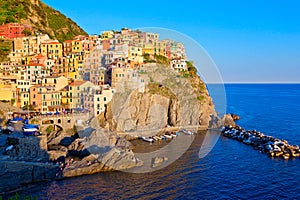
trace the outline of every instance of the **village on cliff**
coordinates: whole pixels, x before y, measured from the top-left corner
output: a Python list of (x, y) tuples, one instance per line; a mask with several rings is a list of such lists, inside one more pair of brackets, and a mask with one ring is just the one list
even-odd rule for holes
[(9, 24), (4, 24), (0, 26), (0, 39), (10, 40), (12, 43), (12, 50), (9, 54), (7, 60), (0, 63), (0, 101), (10, 102), (12, 106), (28, 111), (34, 111), (40, 114), (50, 114), (67, 112), (71, 112), (77, 110), (88, 112), (93, 116), (97, 116), (103, 112), (108, 102), (110, 102), (115, 91), (115, 87), (123, 77), (134, 77), (139, 73), (143, 72), (143, 64), (161, 62), (171, 69), (176, 71), (183, 72), (188, 70), (187, 61), (184, 44), (168, 39), (159, 40), (159, 34), (124, 28), (119, 31), (106, 31), (99, 35), (93, 35), (87, 36), (79, 35), (70, 40), (60, 42), (49, 38), (47, 34), (38, 33), (27, 25), (15, 23)]

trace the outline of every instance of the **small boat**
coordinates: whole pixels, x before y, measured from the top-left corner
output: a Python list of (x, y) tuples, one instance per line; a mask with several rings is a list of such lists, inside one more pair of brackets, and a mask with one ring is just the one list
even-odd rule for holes
[(147, 137), (142, 137), (142, 141), (143, 139), (144, 141), (152, 143), (154, 140), (153, 138)]
[(187, 135), (193, 135), (193, 132), (189, 131), (185, 129), (183, 129), (180, 131)]
[(180, 134), (180, 132), (178, 130), (176, 133), (176, 136), (179, 136)]
[(174, 138), (177, 137), (177, 134), (173, 133), (170, 135)]
[(38, 125), (34, 124), (25, 124), (24, 123), (23, 128), (34, 128), (38, 129), (40, 127)]
[(163, 135), (168, 139), (172, 139), (172, 136), (167, 134)]
[(37, 128), (23, 128), (23, 132), (33, 132), (37, 131)]
[(161, 140), (161, 138), (157, 136), (154, 136), (153, 139), (155, 139), (157, 142), (157, 140)]
[(166, 138), (163, 134), (162, 136), (160, 136), (162, 140), (166, 140)]

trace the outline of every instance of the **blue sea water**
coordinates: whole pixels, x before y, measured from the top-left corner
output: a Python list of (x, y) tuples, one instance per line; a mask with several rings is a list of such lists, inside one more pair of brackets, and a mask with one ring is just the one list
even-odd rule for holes
[[(134, 174), (122, 172), (114, 172), (91, 175), (32, 185), (20, 190), (19, 194), (31, 194), (39, 199), (300, 199), (300, 158), (294, 160), (272, 159), (249, 146), (228, 138), (220, 137), (213, 149), (206, 157), (199, 159), (198, 154), (203, 135), (198, 134), (193, 145), (181, 158), (167, 168), (150, 173), (140, 174)], [(294, 84), (229, 84), (225, 86), (227, 98), (227, 112), (241, 115), (241, 120), (237, 123), (246, 129), (255, 129), (269, 135), (288, 140), (290, 144), (300, 144), (300, 85)]]

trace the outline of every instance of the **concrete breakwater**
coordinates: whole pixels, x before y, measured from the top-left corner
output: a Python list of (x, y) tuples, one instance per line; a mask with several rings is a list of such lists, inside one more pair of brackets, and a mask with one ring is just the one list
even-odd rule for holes
[(300, 156), (300, 151), (299, 146), (290, 145), (286, 140), (279, 139), (274, 137), (265, 135), (262, 133), (254, 130), (252, 131), (247, 131), (242, 128), (238, 126), (226, 126), (222, 128), (222, 135), (225, 137), (231, 138), (239, 141), (244, 143), (245, 144), (252, 146), (256, 149), (264, 153), (265, 153), (271, 157), (275, 157), (282, 158), (286, 160)]

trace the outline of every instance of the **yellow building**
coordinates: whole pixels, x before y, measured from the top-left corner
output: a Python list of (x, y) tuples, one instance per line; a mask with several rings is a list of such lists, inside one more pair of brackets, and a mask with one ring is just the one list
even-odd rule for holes
[(113, 37), (114, 32), (112, 31), (106, 31), (102, 33), (101, 36), (102, 39), (109, 39)]
[(72, 103), (72, 99), (69, 95), (70, 91), (69, 90), (70, 86), (68, 85), (66, 86), (62, 89), (60, 90), (61, 100), (61, 104), (67, 108), (68, 109), (72, 108), (71, 107), (70, 104)]
[(128, 48), (128, 60), (130, 61), (131, 65), (131, 67), (135, 67), (133, 66), (138, 65), (142, 63), (143, 63), (143, 50), (142, 48), (138, 46), (130, 45)]
[(68, 77), (69, 79), (73, 79), (74, 80), (79, 78), (78, 73), (78, 67), (79, 59), (81, 62), (82, 56), (79, 54), (72, 53), (70, 54), (66, 57), (66, 63), (68, 71)]
[(66, 96), (68, 97), (69, 101), (70, 108), (83, 108), (84, 94), (85, 93), (91, 89), (88, 89), (94, 86), (94, 84), (89, 81), (77, 80), (75, 80), (75, 81), (69, 84), (69, 90), (67, 95)]
[(31, 85), (29, 80), (17, 80), (16, 83), (17, 83), (16, 96), (16, 107), (21, 108), (25, 106), (30, 104), (30, 95), (29, 93)]
[(166, 49), (166, 42), (164, 41), (157, 41), (159, 42), (155, 42), (154, 45), (154, 54), (157, 55), (165, 56), (165, 57), (167, 56)]
[(77, 53), (79, 53), (83, 51), (83, 46), (82, 41), (78, 40), (73, 40), (72, 43), (72, 52)]
[(143, 55), (148, 54), (149, 54), (152, 59), (153, 59), (154, 54), (155, 56), (154, 45), (149, 43), (148, 44), (144, 44), (142, 49), (142, 53)]
[(67, 78), (63, 76), (57, 77), (59, 76), (47, 76), (42, 79), (42, 85), (47, 86), (53, 86), (55, 89), (55, 91), (58, 91), (62, 89), (66, 86), (68, 85), (68, 78)]
[(47, 56), (50, 59), (56, 59), (54, 60), (61, 58), (63, 54), (62, 44), (57, 41), (52, 41), (50, 42), (42, 43), (41, 46), (41, 53), (43, 56)]
[(69, 53), (79, 53), (83, 51), (83, 41), (82, 41), (79, 39), (75, 39), (71, 40), (67, 40), (63, 42), (63, 52), (65, 56), (69, 55)]
[[(15, 102), (16, 96), (16, 84), (13, 83), (9, 83), (5, 81), (0, 80), (0, 100), (9, 101), (11, 101), (13, 98), (14, 103)], [(16, 105), (16, 103), (13, 104)]]

